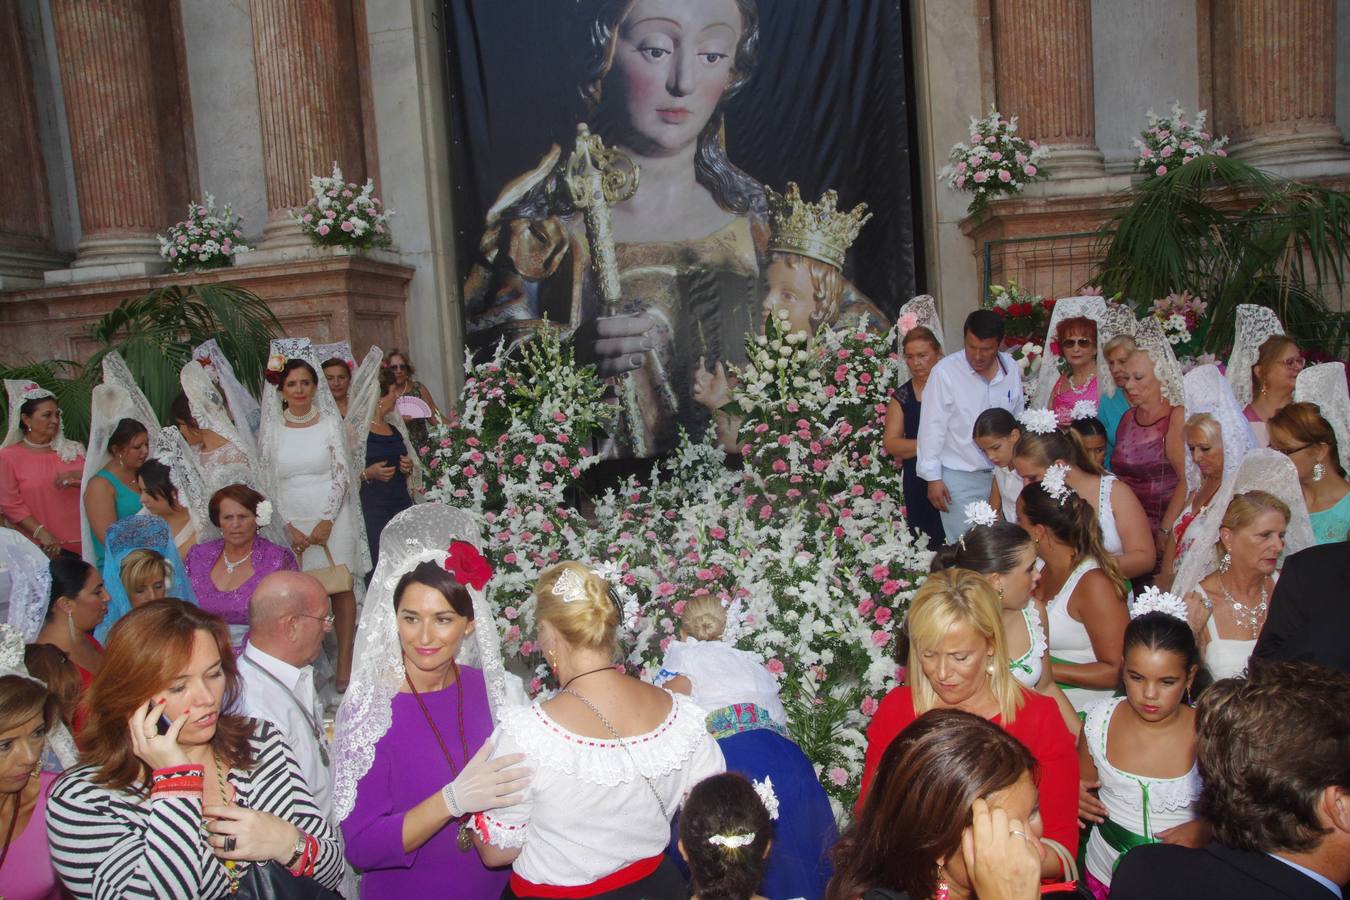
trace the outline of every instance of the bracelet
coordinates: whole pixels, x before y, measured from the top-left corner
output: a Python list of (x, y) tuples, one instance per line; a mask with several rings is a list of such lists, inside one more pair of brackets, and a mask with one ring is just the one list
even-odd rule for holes
[(170, 779), (184, 777), (204, 777), (204, 767), (196, 764), (185, 764), (177, 766), (152, 770), (152, 784)]
[(461, 818), (465, 815), (466, 811), (460, 808), (455, 795), (453, 781), (445, 785), (440, 792), (444, 803), (452, 819), (457, 819)]
[(32, 533), (32, 537), (35, 541), (41, 532), (45, 530), (45, 526), (43, 524), (39, 523), (33, 531)]

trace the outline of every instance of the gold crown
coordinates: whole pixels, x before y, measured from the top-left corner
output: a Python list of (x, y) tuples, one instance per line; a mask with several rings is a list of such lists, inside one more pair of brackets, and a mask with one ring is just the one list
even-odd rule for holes
[(788, 182), (786, 194), (779, 194), (766, 186), (766, 194), (770, 225), (769, 250), (800, 255), (815, 259), (842, 270), (846, 254), (862, 227), (871, 217), (864, 202), (847, 213), (837, 209), (837, 193), (833, 190), (826, 191), (815, 205), (803, 201), (796, 183)]

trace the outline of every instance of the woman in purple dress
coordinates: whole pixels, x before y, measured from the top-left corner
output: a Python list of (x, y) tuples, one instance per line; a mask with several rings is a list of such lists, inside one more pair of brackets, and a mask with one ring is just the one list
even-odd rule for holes
[[(334, 808), (344, 835), (348, 861), (361, 873), (363, 898), (455, 896), (497, 898), (507, 883), (510, 869), (488, 869), (474, 851), (467, 827), (471, 814), (517, 801), (527, 773), (514, 765), (524, 758), (518, 755), (489, 760), (494, 707), (504, 699), (505, 679), (496, 630), (491, 621), (476, 629), (476, 609), (489, 616), (482, 592), (491, 571), (475, 545), (474, 525), (465, 513), (430, 503), (394, 516), (382, 535), (380, 559), (364, 606), (351, 683), (336, 726)], [(475, 646), (482, 670), (458, 663), (461, 647)]]
[(247, 630), (249, 602), (254, 590), (263, 577), (275, 571), (297, 569), (296, 559), (290, 550), (258, 536), (258, 528), (270, 523), (271, 506), (262, 495), (243, 484), (231, 484), (212, 494), (208, 509), (211, 523), (221, 530), (222, 538), (195, 545), (187, 554), (185, 566), (200, 607), (223, 618), (229, 625), (232, 643), (239, 647)]

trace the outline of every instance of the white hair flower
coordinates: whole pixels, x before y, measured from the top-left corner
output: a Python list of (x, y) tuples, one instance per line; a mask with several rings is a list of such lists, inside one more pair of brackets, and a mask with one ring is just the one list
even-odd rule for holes
[(1062, 463), (1056, 463), (1048, 468), (1041, 480), (1041, 485), (1044, 491), (1061, 505), (1073, 494), (1073, 489), (1069, 487), (1066, 480), (1069, 472), (1068, 466)]
[(757, 780), (751, 781), (754, 789), (768, 812), (770, 820), (777, 821), (779, 814), (779, 801), (773, 788), (771, 778), (767, 776), (762, 782)]
[(1098, 414), (1098, 404), (1090, 400), (1080, 400), (1075, 403), (1070, 412), (1069, 420), (1074, 421), (1082, 419), (1096, 418)]
[(749, 846), (755, 839), (756, 835), (753, 831), (745, 834), (733, 835), (714, 834), (708, 838), (708, 843), (715, 846), (719, 846), (730, 849), (738, 849), (742, 847)]
[(989, 526), (994, 525), (998, 519), (997, 511), (988, 503), (982, 500), (966, 504), (963, 511), (967, 529), (978, 525)]
[(1186, 622), (1188, 618), (1188, 610), (1184, 601), (1173, 593), (1161, 590), (1155, 586), (1150, 586), (1136, 597), (1130, 609), (1131, 619), (1136, 618), (1151, 612), (1160, 612)]
[(1036, 434), (1048, 434), (1057, 430), (1057, 421), (1054, 413), (1048, 409), (1026, 409), (1016, 417), (1020, 424), (1029, 432)]
[(265, 527), (271, 524), (274, 509), (271, 501), (264, 499), (258, 503), (255, 513), (256, 522), (259, 527)]

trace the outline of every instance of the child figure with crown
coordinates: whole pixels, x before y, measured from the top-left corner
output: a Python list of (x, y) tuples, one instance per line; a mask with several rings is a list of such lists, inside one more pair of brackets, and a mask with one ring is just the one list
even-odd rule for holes
[[(822, 327), (859, 327), (872, 331), (888, 328), (886, 317), (869, 301), (848, 288), (843, 269), (846, 256), (863, 225), (872, 217), (864, 202), (848, 212), (838, 209), (836, 191), (827, 190), (816, 204), (804, 201), (796, 184), (789, 181), (785, 195), (766, 187), (770, 229), (761, 322), (777, 315), (785, 333), (814, 337)], [(719, 361), (709, 372), (702, 358), (694, 374), (693, 399), (712, 413), (719, 437), (729, 450), (735, 447), (738, 418), (719, 411), (730, 403), (734, 379)]]

